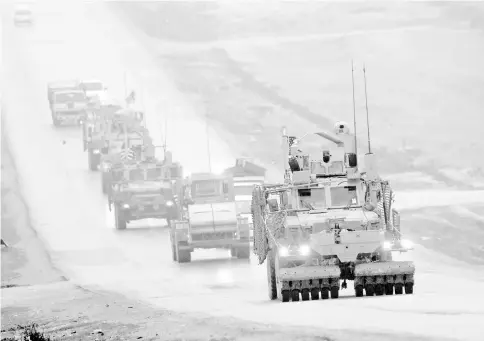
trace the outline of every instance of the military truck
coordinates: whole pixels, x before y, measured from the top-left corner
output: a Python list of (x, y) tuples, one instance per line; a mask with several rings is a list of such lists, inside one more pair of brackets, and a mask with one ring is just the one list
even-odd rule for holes
[(191, 262), (191, 252), (197, 249), (225, 248), (231, 250), (231, 255), (243, 259), (249, 259), (250, 253), (249, 225), (248, 220), (237, 214), (234, 189), (234, 182), (231, 176), (208, 173), (195, 173), (185, 180), (184, 191), (180, 195), (177, 203), (181, 208), (181, 219), (173, 222), (170, 233), (173, 260), (182, 263)]

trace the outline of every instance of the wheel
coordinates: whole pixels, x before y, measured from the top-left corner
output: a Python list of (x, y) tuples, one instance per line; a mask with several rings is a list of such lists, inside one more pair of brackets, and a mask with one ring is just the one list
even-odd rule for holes
[(103, 173), (101, 181), (102, 183), (102, 190), (103, 194), (107, 194), (109, 190), (109, 184), (108, 180), (107, 180), (105, 175)]
[(178, 244), (178, 246), (176, 249), (176, 256), (178, 263), (187, 263), (191, 262), (191, 252), (188, 250), (181, 250)]
[(321, 291), (321, 299), (328, 299), (329, 297), (329, 288), (322, 288)]
[(289, 302), (291, 296), (291, 292), (288, 290), (282, 290), (281, 295), (282, 302)]
[(268, 293), (270, 300), (274, 300), (277, 299), (277, 291), (276, 278), (275, 265), (275, 261), (273, 253), (273, 251), (269, 251), (266, 262), (267, 264), (267, 269), (268, 289)]
[(237, 252), (236, 248), (231, 247), (233, 248), (230, 249), (231, 257), (237, 257)]
[(52, 118), (53, 124), (55, 127), (59, 127), (61, 125), (59, 120), (53, 116)]
[(319, 300), (319, 290), (318, 288), (315, 288), (311, 289), (311, 300)]
[(375, 292), (376, 296), (380, 296), (384, 294), (384, 286), (381, 284), (376, 284), (375, 287)]
[(115, 214), (115, 226), (117, 230), (122, 230), (126, 229), (127, 225), (124, 215), (124, 213), (119, 209), (118, 205), (115, 205), (114, 216)]
[(404, 289), (405, 287), (405, 293), (408, 294), (413, 294), (413, 290), (414, 284), (412, 283), (405, 283)]
[(388, 295), (393, 295), (393, 284), (391, 283), (387, 283), (385, 287), (385, 294)]
[(174, 244), (171, 244), (172, 255), (172, 259), (173, 261), (177, 261), (177, 255), (176, 248)]
[(403, 294), (403, 284), (401, 283), (397, 283), (394, 285), (395, 291), (395, 295), (399, 295)]
[(373, 296), (375, 292), (375, 289), (373, 284), (367, 284), (365, 288), (366, 296)]
[(339, 288), (337, 287), (331, 287), (331, 298), (333, 299), (337, 299), (339, 296)]
[(237, 249), (237, 258), (240, 259), (249, 259), (250, 257), (250, 247), (249, 245)]
[(364, 289), (362, 285), (357, 285), (355, 288), (355, 293), (356, 297), (362, 297), (363, 295), (363, 291)]
[(291, 297), (292, 301), (299, 301), (300, 296), (299, 298), (300, 291), (296, 289), (295, 289), (291, 291)]
[(88, 152), (88, 165), (90, 170), (93, 171), (97, 171), (100, 163), (100, 154), (94, 154), (92, 149), (89, 149)]
[(308, 301), (310, 298), (310, 293), (309, 289), (302, 289), (301, 294), (302, 301)]

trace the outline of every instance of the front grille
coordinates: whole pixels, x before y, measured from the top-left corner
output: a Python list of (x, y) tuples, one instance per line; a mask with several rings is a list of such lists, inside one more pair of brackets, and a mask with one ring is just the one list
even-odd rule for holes
[(67, 106), (68, 109), (73, 109), (74, 108), (74, 104), (72, 103), (68, 103)]
[(209, 232), (205, 233), (197, 234), (192, 234), (192, 241), (216, 240), (231, 239), (235, 239), (235, 233), (233, 232)]

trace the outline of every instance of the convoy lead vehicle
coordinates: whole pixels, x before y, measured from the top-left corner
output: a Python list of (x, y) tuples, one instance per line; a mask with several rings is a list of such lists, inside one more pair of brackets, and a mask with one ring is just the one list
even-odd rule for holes
[(54, 126), (59, 126), (64, 123), (77, 125), (82, 123), (85, 118), (88, 107), (88, 101), (83, 91), (79, 90), (61, 90), (59, 91), (54, 91), (52, 95), (51, 111), (52, 119)]
[(177, 203), (181, 208), (182, 216), (180, 220), (173, 222), (170, 233), (173, 260), (182, 263), (191, 261), (191, 252), (198, 248), (223, 248), (231, 250), (231, 255), (242, 259), (248, 259), (250, 255), (249, 225), (247, 219), (240, 217), (237, 213), (234, 191), (234, 184), (231, 176), (220, 175), (209, 173), (200, 173), (191, 175), (186, 184), (180, 199)]
[(321, 132), (315, 133), (335, 144), (341, 157), (332, 158), (330, 150), (323, 150), (322, 157), (312, 159), (301, 151), (302, 141), (283, 132), (284, 157), (286, 166), (284, 183), (279, 185), (254, 187), (252, 205), (254, 227), (254, 252), (259, 258), (261, 264), (267, 259), (268, 286), (270, 299), (279, 298), (282, 302), (315, 299), (338, 298), (340, 288), (346, 288), (348, 280), (353, 280), (356, 297), (391, 294), (413, 293), (415, 267), (412, 261), (392, 261), (392, 255), (412, 249), (411, 243), (401, 239), (399, 214), (392, 206), (392, 191), (388, 182), (381, 179), (378, 175), (373, 153), (365, 154), (365, 173), (358, 170), (355, 139), (345, 122), (338, 122), (333, 133)]

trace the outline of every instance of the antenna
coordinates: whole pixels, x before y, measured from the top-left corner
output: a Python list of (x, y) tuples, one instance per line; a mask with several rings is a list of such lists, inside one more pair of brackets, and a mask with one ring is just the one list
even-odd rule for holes
[(209, 129), (208, 118), (206, 121), (206, 130), (207, 146), (208, 162), (209, 170), (210, 174), (212, 172), (211, 161), (210, 141), (209, 138)]
[(357, 156), (357, 137), (356, 117), (355, 98), (354, 76), (354, 67), (353, 60), (351, 61), (352, 71), (352, 84), (353, 100), (353, 104), (354, 122), (354, 132), (355, 136), (354, 137), (355, 149), (355, 153)]
[(165, 117), (165, 124), (164, 129), (165, 127), (164, 137), (164, 141), (163, 148), (165, 153), (166, 153), (167, 147), (167, 117)]
[(365, 102), (366, 106), (367, 122), (368, 141), (368, 153), (371, 154), (371, 149), (370, 134), (369, 115), (368, 111), (367, 90), (366, 72), (366, 68), (364, 64), (363, 69), (364, 78), (365, 92)]

